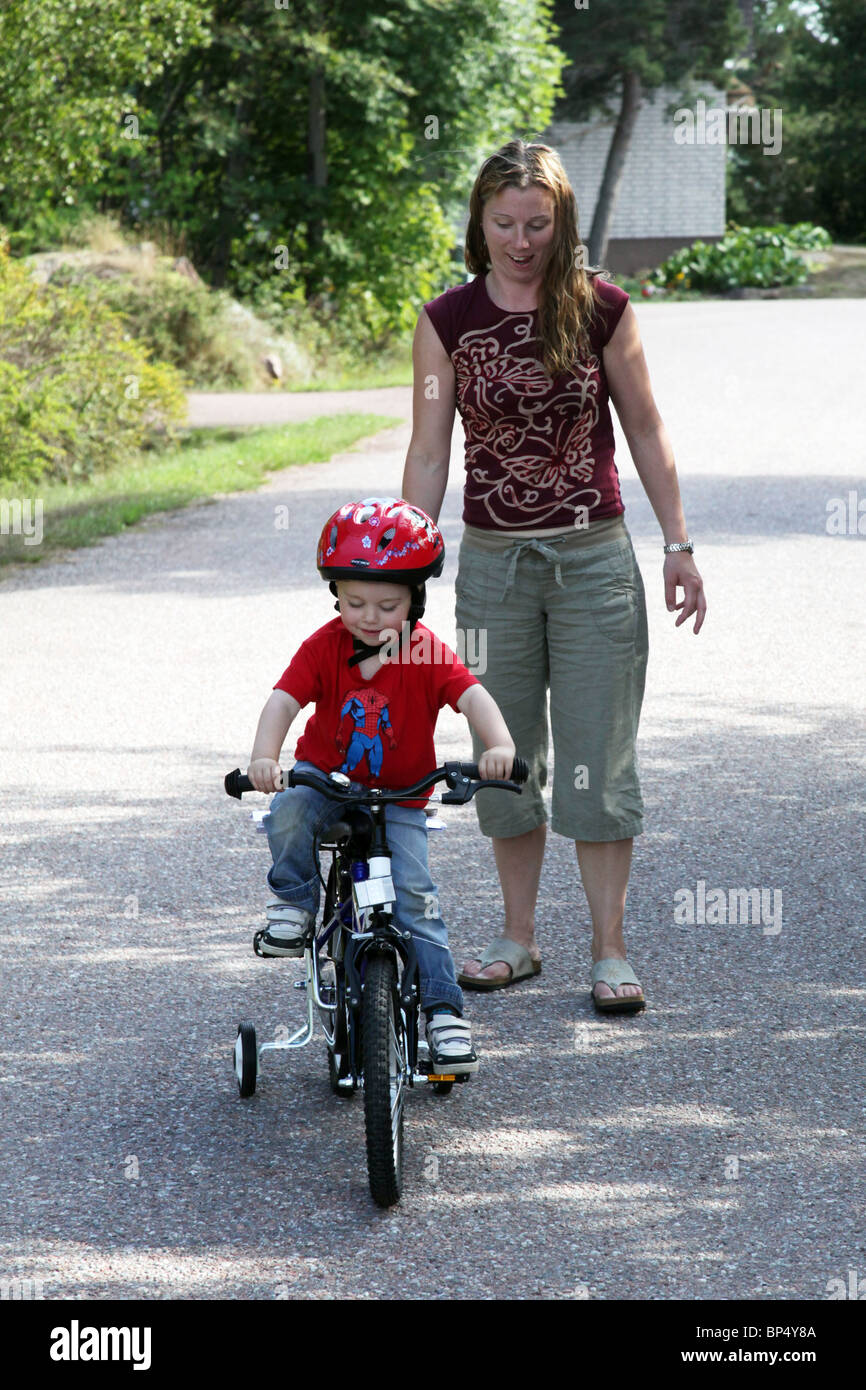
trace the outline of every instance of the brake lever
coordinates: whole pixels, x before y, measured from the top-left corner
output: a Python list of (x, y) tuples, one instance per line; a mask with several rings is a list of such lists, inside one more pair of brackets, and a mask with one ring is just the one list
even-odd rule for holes
[(441, 804), (466, 804), (479, 790), (502, 788), (516, 791), (522, 794), (522, 786), (508, 779), (484, 779), (483, 784), (468, 778), (461, 773), (457, 772), (448, 775), (449, 791), (441, 794)]
[(473, 783), (467, 778), (461, 776), (456, 784), (447, 791), (442, 793), (440, 799), (441, 804), (465, 804), (470, 800), (473, 794)]

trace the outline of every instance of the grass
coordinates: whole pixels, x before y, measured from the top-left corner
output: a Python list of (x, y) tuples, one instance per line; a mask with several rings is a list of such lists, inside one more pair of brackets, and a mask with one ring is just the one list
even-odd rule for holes
[(0, 481), (2, 496), (8, 499), (27, 493), (42, 504), (42, 541), (28, 544), (26, 536), (0, 533), (0, 566), (15, 562), (35, 563), (64, 549), (88, 545), (102, 537), (119, 533), (150, 515), (175, 509), (219, 495), (257, 488), (271, 473), (286, 467), (325, 460), (399, 420), (371, 414), (341, 414), (284, 426), (249, 430), (213, 429), (192, 431), (180, 443), (163, 452), (144, 452), (134, 464), (110, 470), (87, 481), (24, 487)]

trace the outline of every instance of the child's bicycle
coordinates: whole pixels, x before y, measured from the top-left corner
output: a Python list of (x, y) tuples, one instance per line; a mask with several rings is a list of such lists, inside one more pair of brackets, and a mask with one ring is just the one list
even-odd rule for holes
[[(291, 1038), (258, 1044), (252, 1022), (240, 1023), (234, 1051), (234, 1067), (241, 1098), (253, 1095), (263, 1052), (305, 1046), (314, 1036), (314, 1007), (326, 1039), (330, 1086), (336, 1096), (349, 1098), (363, 1087), (367, 1156), (371, 1194), (383, 1208), (400, 1200), (403, 1176), (403, 1117), (406, 1088), (429, 1082), (440, 1095), (467, 1076), (433, 1072), (426, 1043), (418, 1038), (419, 990), (416, 954), (411, 934), (400, 932), (394, 920), (395, 895), (386, 835), (385, 805), (418, 798), (439, 781), (448, 783), (441, 802), (465, 805), (482, 787), (498, 787), (519, 792), (529, 773), (525, 762), (515, 757), (511, 780), (479, 779), (477, 764), (448, 762), (411, 787), (398, 790), (360, 788), (342, 773), (318, 774), (293, 770), (282, 773), (282, 786), (312, 786), (339, 804), (339, 820), (327, 827), (318, 846), (332, 851), (321, 920), (304, 950), (306, 978), (295, 986), (306, 991), (307, 1020)], [(238, 768), (225, 777), (225, 790), (235, 798), (255, 788)], [(259, 953), (260, 931), (253, 940)]]

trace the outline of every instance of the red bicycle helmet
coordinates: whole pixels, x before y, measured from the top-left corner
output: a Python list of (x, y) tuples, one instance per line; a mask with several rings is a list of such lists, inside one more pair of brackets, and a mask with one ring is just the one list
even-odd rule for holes
[(404, 583), (414, 588), (423, 585), (426, 579), (441, 574), (445, 552), (444, 541), (438, 527), (423, 510), (403, 500), (391, 498), (368, 498), (342, 505), (327, 521), (320, 536), (317, 552), (317, 566), (323, 579), (330, 581), (358, 579)]

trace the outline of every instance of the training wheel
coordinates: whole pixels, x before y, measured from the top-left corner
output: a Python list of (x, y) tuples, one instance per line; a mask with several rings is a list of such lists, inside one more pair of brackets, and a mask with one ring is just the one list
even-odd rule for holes
[(255, 1093), (258, 1064), (255, 1026), (250, 1021), (240, 1023), (234, 1051), (234, 1068), (240, 1097), (247, 1098)]

